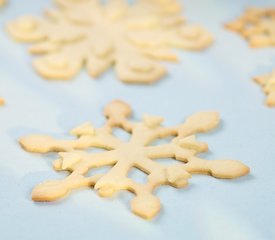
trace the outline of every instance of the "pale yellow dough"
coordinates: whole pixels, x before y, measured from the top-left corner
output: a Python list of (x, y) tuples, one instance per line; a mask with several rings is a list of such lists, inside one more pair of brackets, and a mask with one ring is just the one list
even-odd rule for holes
[(267, 74), (257, 77), (254, 78), (255, 81), (262, 86), (263, 90), (267, 96), (266, 102), (266, 106), (267, 105), (271, 107), (274, 107), (275, 105), (275, 70), (273, 70), (273, 72), (269, 74)]
[[(152, 219), (159, 211), (161, 206), (159, 198), (154, 195), (154, 190), (161, 185), (170, 185), (177, 188), (185, 187), (192, 174), (207, 174), (219, 178), (230, 179), (239, 177), (249, 173), (249, 168), (237, 160), (218, 160), (208, 161), (196, 156), (197, 154), (208, 150), (207, 144), (197, 141), (194, 134), (206, 132), (218, 126), (220, 118), (216, 112), (200, 112), (193, 115), (180, 125), (173, 127), (165, 127), (161, 125), (163, 118), (144, 114), (142, 122), (134, 122), (127, 119), (132, 113), (130, 106), (122, 101), (116, 100), (106, 106), (104, 113), (107, 120), (104, 126), (100, 128), (95, 128), (88, 122), (72, 130), (71, 134), (76, 136), (76, 140), (57, 140), (49, 136), (41, 135), (33, 135), (21, 138), (20, 143), (26, 151), (39, 153), (58, 152), (59, 158), (54, 163), (54, 168), (59, 171), (70, 171), (70, 175), (64, 179), (47, 181), (35, 187), (32, 192), (33, 201), (54, 201), (64, 196), (74, 189), (82, 187), (94, 187), (102, 197), (109, 197), (121, 190), (127, 190), (137, 195), (131, 202), (131, 208), (134, 213), (145, 219)], [(147, 183), (141, 184), (134, 181), (127, 175), (134, 167), (148, 174)], [(132, 134), (130, 140), (126, 142), (112, 135), (113, 128), (120, 128)], [(111, 170), (104, 174), (98, 174), (87, 177), (84, 176), (93, 168), (98, 168), (104, 166), (111, 166)], [(168, 166), (155, 161), (162, 158), (174, 158), (179, 162)], [(166, 144), (152, 145), (155, 140), (173, 136), (171, 141)], [(84, 150), (89, 148), (101, 148), (107, 151), (96, 153), (89, 153)]]
[(236, 20), (226, 24), (227, 28), (240, 34), (249, 42), (250, 46), (255, 48), (262, 47), (275, 47), (275, 8), (269, 8), (248, 8), (243, 15), (236, 19)]
[(57, 6), (56, 10), (47, 11), (44, 18), (29, 16), (21, 17), (7, 24), (7, 29), (11, 36), (19, 41), (33, 43), (30, 52), (40, 56), (33, 61), (33, 66), (39, 74), (48, 79), (70, 79), (79, 73), (84, 65), (92, 78), (100, 75), (113, 65), (116, 73), (121, 81), (129, 83), (153, 83), (165, 75), (166, 69), (158, 62), (162, 60), (171, 61), (177, 61), (177, 56), (169, 49), (176, 48), (191, 50), (201, 50), (206, 48), (213, 42), (210, 34), (200, 26), (187, 24), (181, 15), (181, 8), (177, 0), (138, 0), (132, 5), (128, 5), (127, 0), (110, 0), (104, 5), (98, 0), (54, 0)]

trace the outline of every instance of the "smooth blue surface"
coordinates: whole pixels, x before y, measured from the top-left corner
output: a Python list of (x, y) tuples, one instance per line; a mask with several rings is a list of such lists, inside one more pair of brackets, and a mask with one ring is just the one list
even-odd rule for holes
[[(205, 25), (213, 34), (216, 41), (211, 48), (203, 53), (192, 53), (179, 50), (180, 64), (166, 64), (169, 70), (169, 75), (157, 84), (150, 86), (125, 85), (119, 82), (111, 70), (96, 80), (91, 79), (84, 70), (74, 81), (62, 82), (53, 82), (44, 80), (35, 74), (31, 66), (32, 57), (28, 53), (25, 44), (18, 44), (11, 40), (4, 31), (0, 31), (0, 95), (6, 99), (8, 105), (0, 110), (0, 239), (4, 240), (109, 239), (160, 239), (247, 240), (268, 240), (275, 239), (275, 173), (275, 109), (268, 108), (263, 104), (265, 97), (261, 89), (250, 79), (254, 76), (271, 71), (275, 64), (275, 49), (250, 49), (241, 37), (224, 29), (223, 24), (241, 14), (245, 6), (252, 5), (275, 6), (275, 1), (244, 1), (184, 0), (186, 19)], [(128, 203), (131, 198), (131, 194), (123, 193), (113, 199), (101, 199), (93, 190), (87, 189), (73, 192), (68, 198), (54, 203), (33, 203), (30, 197), (30, 192), (33, 186), (47, 179), (63, 177), (65, 173), (58, 173), (53, 170), (51, 163), (57, 157), (53, 153), (45, 156), (24, 152), (17, 143), (18, 138), (26, 134), (41, 133), (64, 137), (71, 128), (89, 120), (99, 127), (103, 122), (102, 110), (105, 104), (115, 98), (119, 98), (125, 100), (132, 105), (137, 119), (144, 113), (165, 116), (167, 125), (177, 124), (193, 112), (210, 109), (219, 111), (223, 120), (220, 128), (211, 133), (199, 136), (200, 140), (208, 142), (211, 150), (205, 157), (209, 159), (231, 158), (241, 160), (251, 168), (251, 175), (240, 179), (229, 181), (216, 179), (206, 176), (193, 176), (188, 188), (180, 190), (169, 187), (160, 188), (157, 193), (161, 199), (163, 207), (160, 215), (152, 221), (146, 221), (137, 217), (130, 212)], [(11, 4), (0, 12), (1, 29), (7, 21), (27, 13), (40, 14), (45, 7), (50, 5), (49, 0), (37, 1), (33, 0), (23, 1), (10, 0)]]

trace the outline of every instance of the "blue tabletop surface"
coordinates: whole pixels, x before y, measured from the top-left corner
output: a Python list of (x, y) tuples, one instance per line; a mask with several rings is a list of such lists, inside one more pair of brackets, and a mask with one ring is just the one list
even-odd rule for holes
[[(46, 81), (36, 74), (31, 67), (32, 58), (28, 53), (25, 45), (11, 40), (4, 30), (0, 31), (0, 96), (7, 100), (7, 105), (0, 109), (0, 239), (5, 240), (116, 239), (201, 240), (275, 240), (275, 110), (264, 106), (265, 97), (260, 87), (250, 79), (254, 76), (270, 72), (275, 65), (275, 48), (251, 49), (241, 37), (224, 29), (223, 24), (241, 14), (245, 6), (275, 6), (275, 1), (261, 0), (220, 1), (210, 0), (184, 0), (184, 11), (189, 21), (202, 24), (216, 37), (213, 46), (203, 53), (195, 53), (184, 51), (178, 51), (181, 61), (177, 64), (166, 64), (170, 74), (157, 84), (149, 86), (124, 85), (117, 80), (112, 70), (96, 80), (90, 78), (84, 70), (75, 80), (64, 82)], [(200, 135), (199, 139), (209, 143), (210, 151), (203, 156), (209, 159), (231, 158), (240, 160), (251, 168), (251, 174), (238, 180), (220, 180), (206, 176), (193, 175), (188, 188), (179, 190), (171, 187), (162, 187), (157, 192), (163, 207), (161, 212), (153, 221), (146, 221), (130, 213), (129, 204), (131, 194), (123, 193), (112, 199), (101, 199), (92, 189), (82, 189), (74, 192), (68, 198), (52, 203), (34, 203), (30, 196), (31, 189), (37, 184), (47, 179), (62, 178), (66, 173), (56, 173), (52, 168), (52, 162), (57, 156), (53, 154), (43, 155), (28, 153), (22, 150), (17, 141), (20, 136), (35, 133), (43, 133), (61, 137), (67, 137), (67, 131), (83, 122), (90, 121), (97, 126), (103, 123), (102, 108), (110, 101), (118, 98), (126, 101), (133, 107), (136, 119), (147, 113), (164, 116), (168, 125), (178, 124), (188, 115), (201, 110), (217, 110), (222, 118), (222, 125), (212, 133)], [(30, 13), (39, 15), (45, 7), (51, 5), (49, 0), (11, 1), (0, 13), (0, 22), (2, 30), (6, 22), (16, 17)]]

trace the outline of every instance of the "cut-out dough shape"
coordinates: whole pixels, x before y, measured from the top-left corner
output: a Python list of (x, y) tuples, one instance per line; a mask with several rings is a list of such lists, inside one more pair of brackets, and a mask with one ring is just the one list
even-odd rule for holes
[[(86, 123), (72, 130), (70, 133), (78, 137), (74, 140), (57, 140), (47, 135), (31, 135), (20, 139), (20, 144), (26, 151), (38, 153), (58, 152), (60, 158), (53, 163), (55, 170), (72, 172), (66, 179), (47, 181), (35, 187), (32, 192), (32, 200), (37, 201), (53, 201), (61, 198), (68, 194), (71, 190), (85, 186), (94, 187), (102, 197), (109, 197), (121, 190), (127, 190), (137, 195), (131, 202), (131, 209), (137, 215), (147, 219), (154, 217), (159, 211), (161, 206), (160, 201), (154, 194), (154, 190), (161, 185), (170, 185), (177, 188), (185, 187), (192, 174), (208, 174), (217, 178), (230, 179), (239, 177), (248, 174), (249, 168), (237, 160), (218, 160), (208, 161), (196, 156), (198, 153), (208, 151), (207, 143), (197, 141), (194, 134), (206, 132), (216, 127), (219, 123), (219, 115), (215, 112), (199, 112), (188, 118), (184, 123), (174, 127), (161, 127), (162, 118), (155, 116), (144, 115), (142, 122), (133, 122), (127, 119), (131, 114), (131, 106), (117, 99), (105, 107), (104, 113), (107, 120), (104, 126), (100, 128), (94, 128), (90, 123)], [(141, 184), (132, 180), (128, 174), (133, 167), (148, 174), (147, 183)], [(116, 137), (112, 133), (113, 128), (120, 128), (130, 133), (132, 138), (127, 142), (123, 141)], [(112, 166), (108, 173), (85, 177), (89, 170), (104, 166)], [(179, 163), (167, 166), (155, 161), (162, 158), (175, 158)], [(169, 143), (160, 145), (150, 145), (153, 141), (171, 136), (175, 137)], [(89, 148), (101, 148), (107, 151), (96, 153), (89, 153), (84, 150)]]
[(254, 78), (255, 81), (262, 86), (263, 90), (267, 96), (266, 103), (266, 105), (271, 107), (275, 107), (275, 70), (273, 70), (273, 72), (269, 74), (267, 74), (257, 77)]
[(169, 49), (176, 48), (191, 50), (201, 50), (206, 48), (213, 42), (210, 34), (200, 26), (187, 24), (180, 15), (182, 7), (174, 0), (139, 0), (129, 6), (126, 0), (110, 0), (104, 5), (98, 0), (54, 0), (57, 5), (57, 10), (47, 11), (44, 18), (28, 16), (18, 18), (7, 25), (7, 29), (11, 36), (20, 41), (33, 43), (30, 53), (40, 55), (33, 61), (33, 66), (39, 74), (48, 79), (70, 79), (79, 73), (84, 65), (91, 76), (96, 77), (100, 75), (113, 65), (118, 78), (123, 82), (132, 83), (151, 83), (160, 79), (167, 72), (158, 61), (162, 60), (173, 61), (177, 60), (176, 55)]
[(244, 37), (249, 43), (251, 47), (256, 47), (254, 48), (263, 47), (275, 47), (275, 8), (263, 8), (265, 9), (257, 8), (248, 8), (243, 15), (236, 19), (236, 20), (229, 23), (225, 25), (227, 28), (238, 33)]

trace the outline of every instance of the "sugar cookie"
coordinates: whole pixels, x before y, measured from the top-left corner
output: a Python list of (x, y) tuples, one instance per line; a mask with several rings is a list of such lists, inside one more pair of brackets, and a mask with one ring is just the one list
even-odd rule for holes
[[(216, 127), (219, 123), (219, 115), (215, 112), (200, 112), (193, 115), (180, 125), (173, 127), (165, 127), (161, 125), (163, 118), (144, 114), (142, 122), (134, 122), (127, 119), (131, 114), (131, 106), (117, 99), (106, 106), (104, 113), (107, 120), (103, 127), (95, 128), (91, 123), (85, 123), (72, 130), (71, 134), (76, 136), (76, 140), (57, 140), (49, 136), (41, 135), (31, 135), (20, 139), (20, 144), (26, 151), (40, 153), (57, 152), (60, 156), (53, 164), (55, 170), (72, 172), (66, 179), (47, 181), (35, 187), (32, 192), (32, 200), (37, 201), (54, 201), (68, 194), (71, 190), (85, 186), (94, 187), (102, 197), (109, 197), (121, 190), (127, 190), (137, 195), (131, 202), (131, 208), (134, 213), (143, 218), (148, 219), (153, 218), (159, 211), (161, 206), (160, 201), (153, 193), (156, 188), (162, 185), (170, 185), (177, 188), (185, 187), (192, 174), (207, 174), (219, 178), (230, 179), (239, 177), (249, 173), (249, 168), (237, 160), (218, 160), (208, 161), (196, 156), (198, 153), (208, 151), (207, 143), (197, 141), (194, 134), (206, 132)], [(148, 174), (147, 183), (137, 183), (128, 176), (129, 171), (134, 168), (138, 169)], [(131, 137), (129, 141), (123, 141), (112, 134), (113, 128), (120, 128), (130, 133)], [(107, 165), (113, 167), (105, 174), (98, 174), (86, 177), (89, 170)], [(167, 166), (155, 161), (162, 158), (175, 158), (178, 163)], [(169, 143), (160, 145), (152, 145), (151, 143), (158, 139), (170, 137), (174, 137)], [(105, 149), (107, 151), (96, 153), (89, 153), (84, 150), (92, 147)]]
[(37, 72), (45, 78), (50, 79), (71, 79), (79, 73), (84, 65), (91, 76), (96, 77), (100, 75), (113, 65), (119, 80), (128, 83), (153, 83), (165, 75), (166, 69), (158, 62), (162, 60), (176, 61), (178, 57), (169, 49), (176, 48), (191, 50), (201, 50), (206, 48), (213, 42), (210, 34), (200, 26), (186, 24), (181, 14), (181, 8), (176, 0), (138, 0), (135, 4), (129, 5), (126, 0), (109, 0), (103, 6), (102, 1), (92, 0), (54, 0), (57, 5), (57, 10), (47, 11), (44, 18), (29, 16), (21, 17), (9, 23), (7, 29), (11, 36), (20, 41), (33, 43), (30, 53), (42, 55), (34, 60), (33, 65)]
[(245, 13), (234, 21), (227, 24), (226, 25), (227, 28), (240, 34), (248, 41), (251, 47), (275, 47), (275, 8), (250, 8), (245, 11)]
[(267, 105), (271, 107), (274, 107), (275, 105), (275, 70), (273, 70), (273, 72), (269, 74), (264, 75), (257, 77), (254, 78), (255, 81), (262, 86), (263, 90), (267, 96), (266, 102), (266, 106)]

